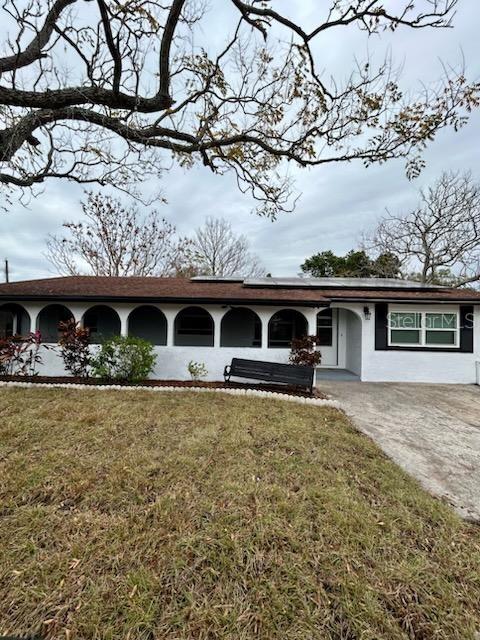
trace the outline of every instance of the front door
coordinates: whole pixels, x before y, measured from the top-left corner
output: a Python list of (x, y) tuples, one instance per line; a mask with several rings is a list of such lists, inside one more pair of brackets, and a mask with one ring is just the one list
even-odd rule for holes
[(321, 353), (321, 362), (320, 366), (329, 367), (333, 367), (338, 366), (338, 309), (327, 308), (319, 312), (317, 316), (317, 344), (318, 348)]

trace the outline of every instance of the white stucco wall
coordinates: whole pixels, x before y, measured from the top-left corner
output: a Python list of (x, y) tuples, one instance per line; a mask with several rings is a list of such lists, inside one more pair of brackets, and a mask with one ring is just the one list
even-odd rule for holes
[[(405, 351), (375, 351), (375, 332), (374, 303), (369, 304), (371, 315), (370, 319), (365, 319), (363, 303), (331, 305), (338, 308), (338, 356), (335, 361), (332, 353), (323, 361), (324, 366), (335, 366), (348, 369), (360, 375), (363, 381), (397, 381), (451, 383), (474, 383), (476, 379), (475, 363), (480, 360), (480, 307), (475, 307), (474, 342), (475, 353)], [(204, 363), (208, 371), (208, 380), (221, 380), (224, 368), (235, 357), (281, 362), (288, 362), (289, 349), (268, 349), (268, 322), (275, 313), (283, 308), (263, 305), (249, 305), (258, 315), (262, 323), (262, 348), (241, 348), (220, 347), (220, 326), (222, 317), (231, 307), (224, 305), (201, 305), (211, 313), (215, 323), (214, 347), (174, 346), (174, 319), (179, 310), (192, 305), (154, 305), (162, 310), (167, 319), (167, 346), (156, 346), (157, 362), (152, 377), (163, 379), (188, 379), (187, 364), (191, 360)], [(74, 303), (66, 304), (61, 300), (42, 303), (21, 303), (30, 315), (32, 330), (36, 325), (36, 319), (40, 310), (48, 304), (57, 302), (68, 307), (76, 319), (80, 320), (86, 310), (95, 304)], [(39, 374), (56, 376), (65, 374), (62, 361), (56, 350), (43, 351), (44, 365), (39, 367)], [(119, 314), (122, 334), (126, 335), (128, 331), (128, 314), (140, 304), (110, 304)], [(296, 308), (306, 316), (310, 335), (316, 332), (316, 315), (320, 308)], [(356, 314), (355, 321), (351, 314)]]
[[(151, 377), (161, 379), (190, 379), (187, 367), (191, 360), (204, 363), (208, 371), (207, 380), (222, 380), (225, 365), (230, 364), (233, 357), (280, 362), (288, 362), (289, 349), (268, 348), (268, 322), (275, 313), (287, 307), (260, 305), (247, 306), (258, 314), (262, 324), (262, 346), (258, 348), (238, 347), (239, 348), (220, 347), (220, 334), (221, 320), (231, 307), (226, 305), (184, 305), (152, 304), (163, 312), (167, 319), (167, 345), (154, 347), (157, 358), (156, 365)], [(174, 346), (174, 320), (180, 310), (190, 306), (200, 306), (210, 313), (215, 323), (214, 346)], [(39, 375), (58, 376), (67, 375), (57, 345), (48, 345), (48, 349), (41, 347), (43, 363), (38, 368)], [(77, 321), (81, 320), (85, 311), (96, 304), (68, 303), (61, 300), (42, 303), (21, 303), (30, 315), (32, 331), (36, 328), (38, 313), (48, 304), (62, 304), (68, 308)], [(107, 305), (116, 310), (121, 320), (121, 334), (128, 335), (128, 315), (141, 304), (116, 303)], [(307, 319), (309, 333), (313, 335), (316, 331), (316, 315), (319, 309), (296, 307)], [(91, 350), (97, 349), (97, 345), (92, 345)]]
[[(474, 319), (474, 353), (445, 352), (434, 351), (399, 351), (393, 350), (375, 351), (375, 331), (374, 304), (370, 304), (371, 318), (367, 320), (363, 317), (363, 304), (342, 305), (357, 313), (362, 320), (361, 345), (362, 360), (361, 377), (363, 381), (421, 382), (434, 383), (447, 383), (468, 384), (476, 382), (476, 362), (480, 360), (480, 308), (475, 306)], [(440, 304), (437, 309), (442, 310)]]
[[(207, 380), (222, 380), (225, 365), (230, 364), (233, 357), (280, 362), (288, 362), (289, 349), (236, 348), (158, 346), (153, 349), (157, 356), (156, 365), (151, 377), (156, 379), (185, 380), (191, 379), (187, 369), (188, 363), (192, 360), (204, 363), (208, 371)], [(60, 376), (67, 375), (63, 366), (63, 362), (59, 350), (46, 350), (42, 348), (42, 356), (44, 364), (38, 368), (39, 375)], [(91, 350), (96, 348), (93, 344)]]

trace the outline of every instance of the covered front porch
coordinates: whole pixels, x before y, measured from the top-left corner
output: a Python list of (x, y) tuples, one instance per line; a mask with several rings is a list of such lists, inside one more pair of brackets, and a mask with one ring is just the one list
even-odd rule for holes
[[(39, 331), (44, 342), (54, 345), (59, 339), (59, 323), (73, 318), (90, 331), (92, 347), (113, 335), (136, 336), (146, 339), (154, 345), (158, 357), (154, 376), (163, 379), (184, 379), (188, 377), (187, 366), (192, 360), (206, 364), (209, 380), (221, 380), (224, 367), (233, 357), (278, 362), (288, 362), (292, 338), (316, 334), (321, 358), (317, 379), (339, 379), (346, 376), (361, 376), (362, 315), (359, 310), (336, 307), (276, 307), (272, 305), (184, 304), (140, 304), (99, 301), (88, 304), (65, 300), (58, 301), (9, 303), (0, 306), (0, 330), (5, 335), (24, 334), (30, 331)], [(44, 375), (62, 375), (61, 360), (53, 349), (44, 353)]]
[(362, 364), (362, 344), (363, 324), (371, 321), (372, 314), (369, 306), (363, 308), (359, 305), (353, 305), (349, 307), (332, 304), (329, 308), (319, 312), (317, 316), (317, 344), (322, 356), (321, 363), (317, 370), (317, 379), (346, 379), (353, 380), (361, 378)]

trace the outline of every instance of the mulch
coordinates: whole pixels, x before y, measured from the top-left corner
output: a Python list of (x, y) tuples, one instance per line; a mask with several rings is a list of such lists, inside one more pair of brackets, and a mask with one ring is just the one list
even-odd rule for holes
[(148, 387), (166, 386), (171, 387), (196, 387), (234, 389), (248, 389), (266, 391), (304, 397), (326, 398), (327, 397), (315, 388), (313, 395), (304, 389), (290, 385), (270, 384), (263, 384), (253, 385), (234, 382), (212, 381), (193, 381), (189, 380), (185, 381), (173, 380), (145, 380), (139, 383), (133, 383), (124, 381), (66, 376), (0, 376), (0, 381), (5, 382), (23, 382), (47, 384), (81, 384), (87, 386), (99, 386), (112, 385)]

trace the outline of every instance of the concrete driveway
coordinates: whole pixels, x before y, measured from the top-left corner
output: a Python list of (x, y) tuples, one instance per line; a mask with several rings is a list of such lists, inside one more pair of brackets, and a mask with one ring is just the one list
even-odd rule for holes
[(472, 385), (441, 385), (394, 383), (374, 383), (321, 381), (317, 387), (339, 401), (361, 431), (374, 439), (384, 452), (409, 473), (418, 479), (427, 490), (449, 502), (461, 516), (469, 520), (480, 521), (480, 387)]

